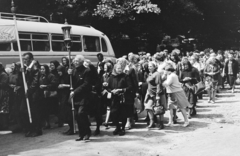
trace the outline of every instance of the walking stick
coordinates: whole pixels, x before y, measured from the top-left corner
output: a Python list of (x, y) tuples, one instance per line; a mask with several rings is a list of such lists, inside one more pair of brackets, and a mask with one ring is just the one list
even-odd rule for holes
[[(66, 48), (67, 48), (69, 60), (69, 69), (71, 69), (71, 44), (70, 46), (71, 42), (71, 39), (70, 34), (71, 26), (66, 26), (62, 27), (62, 28), (64, 36), (64, 40)], [(72, 109), (73, 125), (73, 129), (74, 133), (76, 133), (75, 122), (75, 112), (74, 103), (73, 96), (71, 99)], [(73, 91), (72, 78), (72, 74), (70, 74), (70, 89), (71, 93)], [(65, 24), (67, 24), (67, 22), (65, 19)]]
[[(11, 5), (12, 5), (11, 12), (12, 10), (15, 26), (15, 31), (17, 42), (19, 54), (20, 61), (21, 65), (22, 73), (24, 88), (25, 94), (27, 94), (28, 87), (26, 83), (26, 80), (24, 71), (23, 60), (22, 62), (21, 46), (19, 41), (19, 37), (17, 27), (16, 14), (15, 16), (16, 9), (14, 5), (14, 4), (13, 0), (12, 0)], [(32, 120), (30, 107), (29, 100), (28, 96), (26, 96), (26, 100), (28, 112), (29, 118), (29, 122), (32, 123)]]

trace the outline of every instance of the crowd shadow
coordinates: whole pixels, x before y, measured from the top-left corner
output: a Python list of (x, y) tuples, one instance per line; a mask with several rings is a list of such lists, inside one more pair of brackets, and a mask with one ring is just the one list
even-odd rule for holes
[(221, 114), (215, 114), (209, 113), (211, 114), (196, 114), (196, 116), (194, 117), (201, 119), (207, 118), (212, 119), (217, 118), (221, 118), (225, 117)]
[(240, 102), (236, 100), (234, 101), (217, 101), (216, 104), (221, 104), (219, 103), (223, 104), (227, 104), (231, 103)]
[(197, 109), (200, 108), (215, 108), (220, 106), (216, 105), (197, 105), (196, 109), (197, 107)]
[(208, 112), (213, 110), (201, 108), (196, 108), (197, 110), (197, 112)]

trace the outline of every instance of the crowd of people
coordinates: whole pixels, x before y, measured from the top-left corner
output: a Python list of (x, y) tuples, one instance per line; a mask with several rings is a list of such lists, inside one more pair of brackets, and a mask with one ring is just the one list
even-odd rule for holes
[[(51, 129), (50, 115), (55, 115), (58, 119), (56, 125), (61, 128), (66, 122), (70, 128), (62, 134), (69, 135), (73, 135), (75, 131), (75, 119), (78, 126), (79, 137), (75, 141), (88, 140), (92, 134), (90, 127), (91, 123), (89, 118), (94, 117), (97, 124), (94, 136), (99, 134), (101, 125), (108, 127), (110, 123), (116, 127), (112, 135), (125, 135), (125, 130), (134, 128), (135, 122), (138, 122), (138, 114), (145, 110), (147, 113), (145, 120), (149, 128), (156, 127), (163, 130), (167, 126), (171, 126), (177, 123), (177, 111), (182, 113), (184, 120), (183, 128), (189, 126), (189, 120), (197, 114), (196, 104), (199, 99), (202, 99), (202, 94), (206, 91), (208, 95), (208, 103), (216, 103), (216, 94), (228, 83), (232, 92), (234, 93), (235, 83), (239, 73), (238, 52), (230, 50), (214, 52), (212, 48), (201, 51), (187, 52), (185, 57), (177, 48), (170, 52), (166, 49), (153, 55), (149, 53), (142, 53), (138, 54), (130, 53), (119, 58), (115, 61), (105, 57), (100, 53), (96, 55), (99, 61), (95, 67), (90, 60), (86, 59), (81, 55), (77, 55), (74, 59), (63, 57), (60, 62), (53, 60), (48, 65), (39, 63), (30, 52), (23, 54), (24, 69), (19, 62), (13, 62), (11, 68), (4, 69), (4, 64), (0, 63), (0, 130), (11, 128), (13, 132), (25, 132), (25, 137), (35, 137), (43, 134), (43, 129)], [(24, 91), (23, 75), (25, 75), (28, 91)], [(169, 110), (169, 120), (164, 121), (164, 113)], [(32, 122), (29, 121), (29, 114), (28, 109), (31, 113)], [(30, 110), (28, 107), (26, 99), (29, 100)], [(105, 122), (102, 115), (106, 115)], [(68, 68), (70, 63), (73, 68)], [(165, 122), (169, 123), (164, 125)]]

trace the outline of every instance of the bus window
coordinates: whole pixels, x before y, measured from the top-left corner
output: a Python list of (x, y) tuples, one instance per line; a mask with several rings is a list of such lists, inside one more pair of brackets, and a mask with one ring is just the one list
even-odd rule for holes
[(84, 50), (84, 51), (89, 52), (100, 52), (100, 42), (99, 37), (89, 36), (83, 36)]
[(10, 51), (11, 49), (11, 44), (9, 43), (1, 43), (0, 46), (0, 51)]
[(106, 43), (104, 39), (102, 38), (101, 37), (102, 50), (103, 52), (107, 52), (108, 51)]
[[(20, 40), (21, 50), (24, 51), (32, 51), (31, 41)], [(13, 43), (13, 47), (14, 51), (18, 51), (18, 48), (17, 43)]]
[(58, 35), (52, 34), (52, 50), (55, 51), (66, 51), (67, 50), (64, 43), (63, 39), (63, 35)]
[[(65, 44), (63, 40), (63, 35), (52, 35), (52, 50), (55, 51), (67, 51), (66, 46), (65, 48)], [(71, 40), (71, 51), (82, 51), (82, 49), (81, 36), (76, 36), (72, 35), (71, 38), (72, 42)]]
[(71, 50), (72, 51), (82, 51), (82, 47), (81, 36), (71, 36), (72, 41)]
[(33, 50), (34, 51), (50, 51), (50, 46), (48, 34), (32, 34)]

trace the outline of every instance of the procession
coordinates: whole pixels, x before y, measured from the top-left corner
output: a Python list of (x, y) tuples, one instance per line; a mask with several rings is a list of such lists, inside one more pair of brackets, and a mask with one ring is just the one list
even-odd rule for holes
[[(206, 2), (182, 2), (177, 6), (186, 5), (196, 12), (196, 23), (176, 22), (183, 25), (178, 27), (165, 19), (165, 23), (158, 22), (154, 23), (155, 19), (162, 19), (161, 15), (168, 17), (161, 6), (170, 6), (174, 4), (144, 0), (129, 2), (107, 1), (101, 0), (94, 5), (93, 13), (85, 12), (75, 17), (76, 9), (81, 9), (80, 4), (90, 8), (90, 2), (70, 1), (57, 1), (53, 4), (49, 2), (46, 6), (41, 3), (41, 7), (45, 9), (51, 6), (59, 6), (47, 17), (44, 13), (50, 13), (41, 9), (39, 14), (33, 15), (23, 13), (25, 6), (20, 2), (11, 0), (11, 3), (3, 2), (7, 6), (12, 8), (3, 13), (0, 6), (0, 145), (0, 155), (52, 155), (55, 148), (55, 155), (76, 155), (80, 150), (85, 155), (99, 155), (100, 151), (106, 155), (112, 155), (112, 151), (117, 150), (113, 155), (177, 155), (178, 150), (182, 155), (188, 155), (195, 151), (194, 155), (207, 155), (212, 153), (216, 155), (238, 155), (235, 146), (238, 137), (239, 109), (238, 105), (240, 78), (240, 51), (238, 38), (236, 34), (229, 37), (226, 32), (220, 32), (214, 22), (207, 23), (206, 18), (214, 19), (215, 15), (197, 19), (201, 14), (196, 6), (211, 5)], [(183, 13), (184, 20), (191, 21), (189, 16)], [(230, 144), (226, 142), (224, 135), (228, 136)], [(207, 144), (198, 151), (197, 146)], [(223, 132), (215, 127), (225, 128)], [(223, 148), (223, 154), (216, 149)], [(210, 147), (211, 141), (216, 147)], [(200, 22), (207, 28), (202, 28)], [(16, 13), (20, 7), (20, 14)], [(214, 23), (214, 28), (209, 25)], [(217, 40), (212, 40), (213, 35)], [(223, 5), (222, 2), (215, 2)], [(93, 24), (96, 28), (88, 24)]]

